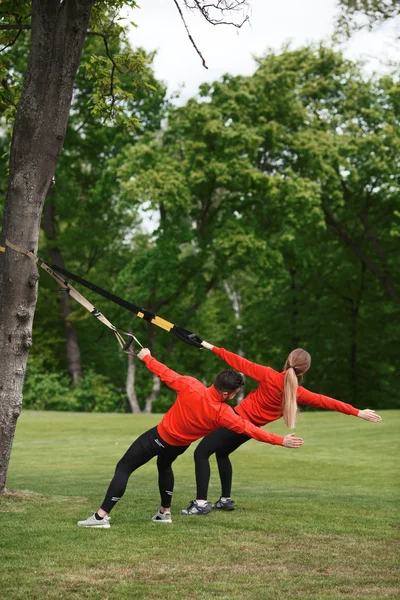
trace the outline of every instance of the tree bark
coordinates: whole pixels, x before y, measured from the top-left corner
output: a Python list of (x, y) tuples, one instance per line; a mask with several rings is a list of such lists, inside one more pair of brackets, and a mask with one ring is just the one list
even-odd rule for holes
[[(5, 239), (29, 249), (37, 250), (41, 216), (45, 198), (63, 146), (74, 83), (92, 7), (95, 0), (32, 0), (31, 41), (29, 60), (14, 126), (10, 157), (8, 190), (4, 209), (3, 226), (0, 242), (4, 246)], [(2, 371), (0, 383), (0, 494), (5, 491), (8, 468), (15, 428), (22, 406), (22, 391), (29, 348), (32, 344), (32, 323), (36, 304), (38, 274), (35, 264), (26, 257), (9, 250), (0, 254), (0, 363)]]
[[(82, 376), (81, 358), (77, 332), (71, 321), (70, 316), (72, 311), (70, 299), (69, 295), (65, 293), (60, 293), (60, 302), (63, 319), (66, 347), (68, 370), (74, 385), (78, 384)], [(52, 193), (50, 189), (45, 205), (43, 217), (41, 225), (49, 241), (56, 242), (56, 234), (54, 214), (54, 201), (48, 196)], [(49, 253), (50, 251), (51, 262), (64, 269), (64, 263), (62, 255), (57, 245), (50, 245)]]

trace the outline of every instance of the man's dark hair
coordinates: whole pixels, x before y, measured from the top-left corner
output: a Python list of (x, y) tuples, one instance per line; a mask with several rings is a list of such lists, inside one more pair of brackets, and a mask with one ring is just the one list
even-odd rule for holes
[(214, 382), (214, 386), (219, 393), (228, 392), (232, 392), (236, 390), (244, 385), (244, 378), (243, 374), (233, 370), (227, 369), (220, 372), (217, 376)]

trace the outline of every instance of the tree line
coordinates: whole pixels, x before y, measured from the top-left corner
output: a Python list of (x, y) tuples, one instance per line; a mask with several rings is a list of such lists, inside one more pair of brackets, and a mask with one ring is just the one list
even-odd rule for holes
[[(258, 58), (252, 76), (225, 76), (219, 81), (201, 86), (199, 95), (180, 107), (168, 104), (164, 85), (154, 79), (150, 57), (145, 55), (147, 88), (127, 99), (123, 111), (141, 125), (133, 130), (108, 123), (90, 107), (95, 85), (85, 66), (95, 51), (101, 55), (101, 40), (89, 39), (84, 47), (83, 62), (75, 82), (73, 106), (62, 155), (46, 199), (41, 224), (39, 255), (117, 294), (250, 359), (281, 369), (287, 353), (294, 347), (305, 346), (315, 359), (306, 386), (361, 406), (398, 407), (399, 397), (395, 390), (399, 303), (399, 114), (399, 83), (393, 75), (367, 78), (359, 64), (345, 59), (341, 53), (323, 45), (295, 50), (287, 49)], [(160, 394), (159, 380), (136, 366), (134, 359), (119, 352), (112, 336), (42, 272), (25, 387), (25, 407), (69, 410), (165, 411), (174, 398), (168, 393)], [(106, 316), (123, 328), (129, 327), (156, 356), (180, 372), (192, 374), (209, 383), (222, 366), (214, 357), (190, 348), (87, 290), (81, 290)], [(129, 95), (131, 82), (127, 78), (126, 91)], [(6, 131), (1, 142), (7, 147)]]

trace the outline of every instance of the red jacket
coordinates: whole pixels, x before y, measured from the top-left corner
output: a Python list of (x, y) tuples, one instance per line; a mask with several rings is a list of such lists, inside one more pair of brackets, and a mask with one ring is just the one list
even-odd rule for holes
[[(282, 397), (284, 385), (284, 379), (286, 371), (278, 372), (271, 368), (254, 363), (222, 348), (218, 348), (214, 346), (213, 351), (231, 367), (254, 379), (259, 382), (257, 389), (251, 392), (247, 396), (235, 409), (237, 413), (257, 426), (261, 426), (280, 418), (283, 414), (282, 407)], [(333, 410), (357, 417), (359, 410), (350, 405), (323, 395), (311, 392), (299, 385), (297, 392), (297, 404), (310, 405), (320, 408)]]
[(247, 435), (259, 441), (273, 444), (282, 445), (284, 437), (262, 430), (240, 416), (228, 405), (224, 401), (213, 385), (208, 388), (200, 382), (194, 378), (180, 375), (158, 361), (153, 357), (148, 355), (143, 358), (147, 368), (155, 374), (171, 388), (177, 392), (177, 397), (173, 405), (164, 416), (157, 428), (161, 438), (169, 444), (176, 446), (188, 445), (216, 429), (225, 427), (233, 430), (238, 433)]

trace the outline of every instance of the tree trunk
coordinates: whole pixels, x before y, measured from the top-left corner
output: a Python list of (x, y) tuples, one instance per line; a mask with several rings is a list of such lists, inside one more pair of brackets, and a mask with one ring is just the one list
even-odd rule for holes
[(298, 305), (298, 293), (296, 281), (297, 267), (290, 267), (289, 271), (291, 282), (290, 288), (291, 292), (291, 338), (292, 348), (294, 349), (298, 347), (300, 343), (300, 340), (298, 334), (298, 316), (299, 312)]
[[(243, 345), (242, 325), (240, 324), (241, 312), (241, 296), (239, 292), (235, 291), (233, 287), (226, 281), (224, 281), (223, 284), (226, 293), (228, 297), (231, 302), (235, 317), (236, 326), (238, 341), (237, 354), (242, 357), (244, 356)], [(243, 386), (240, 390), (236, 396), (235, 400), (237, 406), (244, 399), (245, 395), (245, 390)]]
[(136, 414), (141, 412), (135, 389), (136, 363), (136, 358), (134, 355), (128, 354), (128, 369), (126, 383), (126, 391), (132, 413)]
[[(66, 346), (66, 350), (68, 370), (74, 385), (78, 384), (82, 376), (81, 358), (76, 329), (71, 322), (70, 317), (72, 311), (70, 299), (69, 295), (65, 293), (60, 293), (60, 301), (63, 318)], [(56, 242), (56, 234), (54, 214), (54, 201), (48, 198), (52, 191), (50, 189), (44, 208), (44, 212), (42, 222), (42, 228), (50, 242)], [(50, 251), (51, 262), (64, 269), (64, 263), (62, 255), (59, 249), (56, 245), (50, 245), (49, 253)]]
[(351, 342), (350, 353), (351, 377), (352, 401), (353, 406), (357, 406), (359, 402), (358, 369), (357, 370), (358, 355), (358, 346), (357, 341), (358, 337), (359, 317), (360, 310), (365, 281), (365, 274), (366, 268), (364, 263), (361, 263), (361, 279), (358, 297), (352, 301), (351, 308), (351, 333), (350, 338)]
[[(161, 386), (161, 382), (159, 378), (155, 375), (153, 375), (153, 384), (151, 392), (145, 401), (144, 413), (152, 413), (152, 408), (153, 402), (157, 399), (160, 393)], [(155, 333), (154, 326), (149, 323), (148, 326), (148, 346), (153, 356), (155, 345)], [(152, 310), (151, 308), (148, 310)]]
[(143, 412), (146, 413), (151, 413), (152, 411), (152, 406), (154, 401), (159, 397), (161, 386), (161, 380), (155, 375), (153, 375), (153, 385), (152, 390), (149, 396), (146, 398), (145, 405)]
[[(44, 201), (60, 155), (66, 131), (75, 78), (84, 42), (90, 15), (94, 0), (32, 0), (32, 20), (30, 55), (14, 126), (10, 157), (8, 190), (4, 209), (3, 226), (0, 242), (4, 246), (5, 238), (28, 249), (37, 250), (41, 217)], [(5, 491), (7, 473), (16, 424), (22, 407), (22, 391), (29, 348), (32, 344), (32, 324), (36, 303), (38, 274), (35, 264), (26, 257), (8, 249), (6, 253), (0, 253), (0, 360), (2, 372), (0, 383), (0, 494)]]

